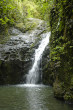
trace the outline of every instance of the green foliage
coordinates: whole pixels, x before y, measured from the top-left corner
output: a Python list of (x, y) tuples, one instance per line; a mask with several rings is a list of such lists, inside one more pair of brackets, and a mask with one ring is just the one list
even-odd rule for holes
[(50, 15), (48, 15), (50, 11), (48, 10), (50, 10), (50, 6), (52, 6), (51, 4), (53, 3), (48, 0), (47, 1), (45, 0), (39, 0), (41, 1), (37, 0), (0, 0), (0, 29), (1, 31), (4, 30), (8, 27), (12, 25), (15, 25), (16, 22), (22, 22), (22, 23), (26, 21), (27, 18), (34, 17), (43, 19), (48, 20), (48, 16)]
[(36, 4), (33, 0), (29, 1), (31, 0), (23, 0), (22, 4), (23, 2), (23, 7), (25, 7), (26, 11), (26, 15), (28, 18), (33, 17), (38, 17), (37, 5)]
[(24, 8), (25, 6), (26, 10), (27, 14), (26, 12), (28, 19), (30, 17), (34, 17), (42, 19), (48, 21), (49, 16), (50, 12), (50, 8), (52, 7), (53, 3), (53, 1), (51, 0), (52, 1), (48, 0), (39, 0), (41, 1), (37, 0), (27, 0), (29, 1), (25, 0), (22, 0), (23, 6)]
[(37, 2), (36, 1), (37, 7), (37, 9), (39, 13), (39, 18), (41, 19), (45, 19), (43, 20), (50, 21), (48, 20), (49, 18), (50, 10), (53, 4), (53, 1), (51, 0), (52, 1), (48, 0), (41, 0)]
[(10, 26), (15, 24), (15, 22), (20, 22), (20, 20), (23, 21), (24, 19), (23, 13), (21, 0), (20, 1), (16, 0), (15, 1), (13, 0), (0, 0), (0, 27), (1, 31), (6, 29), (6, 27), (10, 25)]
[(73, 70), (73, 60), (72, 55), (73, 57), (73, 50), (72, 52), (73, 46), (73, 13), (72, 9), (73, 11), (73, 5), (72, 7), (73, 1), (71, 0), (72, 1), (66, 0), (55, 0), (53, 6), (50, 11), (50, 25), (51, 29), (50, 46), (50, 66), (52, 69), (52, 73), (50, 74), (54, 74), (54, 78), (55, 82), (57, 80), (61, 82), (64, 82), (65, 92), (63, 95), (64, 95), (64, 99), (67, 100), (71, 100), (73, 97), (72, 92), (71, 94), (70, 86), (72, 90), (73, 86), (72, 88)]

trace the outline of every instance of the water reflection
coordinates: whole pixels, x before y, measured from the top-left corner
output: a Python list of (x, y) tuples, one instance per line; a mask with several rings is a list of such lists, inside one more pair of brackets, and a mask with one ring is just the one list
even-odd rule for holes
[(0, 110), (73, 110), (72, 105), (68, 105), (63, 102), (62, 102), (58, 100), (53, 97), (53, 93), (52, 88), (47, 86), (41, 85), (18, 85), (16, 86), (12, 86), (0, 87)]
[[(29, 106), (29, 110), (43, 110), (43, 106), (44, 106), (42, 103), (42, 94), (40, 94), (41, 90), (41, 88), (37, 88), (37, 89), (32, 88), (32, 89), (28, 88), (27, 90), (26, 88), (28, 98)], [(33, 89), (33, 91), (31, 90)], [(46, 108), (44, 109), (46, 110)]]

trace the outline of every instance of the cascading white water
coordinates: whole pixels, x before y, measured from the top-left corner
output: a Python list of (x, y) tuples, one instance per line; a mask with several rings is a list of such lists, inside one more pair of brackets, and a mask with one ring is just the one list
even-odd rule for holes
[(44, 53), (45, 48), (48, 44), (49, 43), (49, 39), (51, 32), (48, 32), (46, 36), (41, 42), (38, 48), (38, 49), (35, 50), (34, 62), (31, 69), (30, 68), (28, 75), (27, 73), (26, 82), (28, 84), (36, 84), (38, 82), (39, 78), (39, 67), (40, 61), (42, 57), (43, 51)]

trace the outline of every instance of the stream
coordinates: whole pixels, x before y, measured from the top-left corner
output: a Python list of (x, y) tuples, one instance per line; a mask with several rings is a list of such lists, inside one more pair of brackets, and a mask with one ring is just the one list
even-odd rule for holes
[(26, 85), (22, 85), (8, 86), (4, 86), (0, 87), (0, 110), (73, 110), (72, 105), (69, 105), (62, 101), (58, 100), (55, 97), (54, 99), (53, 91), (52, 87), (48, 86), (40, 85), (24, 84)]

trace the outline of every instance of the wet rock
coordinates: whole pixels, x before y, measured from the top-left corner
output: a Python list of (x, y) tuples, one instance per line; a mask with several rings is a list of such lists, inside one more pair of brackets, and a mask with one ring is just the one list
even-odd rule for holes
[[(4, 61), (0, 61), (1, 62), (0, 67), (0, 84), (17, 84), (22, 82), (22, 77), (24, 74), (25, 72), (26, 74), (27, 68), (25, 68), (24, 69), (25, 65), (24, 67), (25, 63), (24, 61), (21, 61), (18, 59), (15, 60)], [(26, 67), (27, 67), (27, 63), (26, 62)]]
[(18, 35), (23, 33), (19, 30), (13, 27), (9, 29), (9, 34), (12, 35)]
[(53, 79), (54, 81), (53, 76), (51, 73), (51, 70), (49, 64), (50, 57), (49, 56), (50, 51), (49, 50), (49, 46), (47, 46), (42, 57), (43, 61), (42, 59), (42, 65), (41, 63), (42, 67), (42, 72), (43, 76), (42, 74), (42, 80), (43, 84), (50, 85), (54, 84), (53, 83)]
[[(9, 40), (4, 44), (0, 44), (0, 85), (3, 84), (15, 84), (24, 83), (26, 78), (26, 74), (28, 73), (29, 69), (30, 68), (32, 63), (32, 58), (33, 60), (32, 56), (35, 50), (35, 48), (37, 48), (40, 42), (41, 37), (42, 39), (41, 33), (43, 33), (45, 29), (44, 26), (45, 25), (40, 25), (44, 22), (41, 21), (41, 23), (39, 19), (38, 21), (38, 24), (35, 29), (34, 29), (30, 31), (25, 32), (27, 33), (22, 33), (22, 32), (15, 28), (14, 27), (9, 29), (10, 36), (11, 34), (10, 40)], [(40, 29), (40, 30), (38, 29), (39, 27)]]

